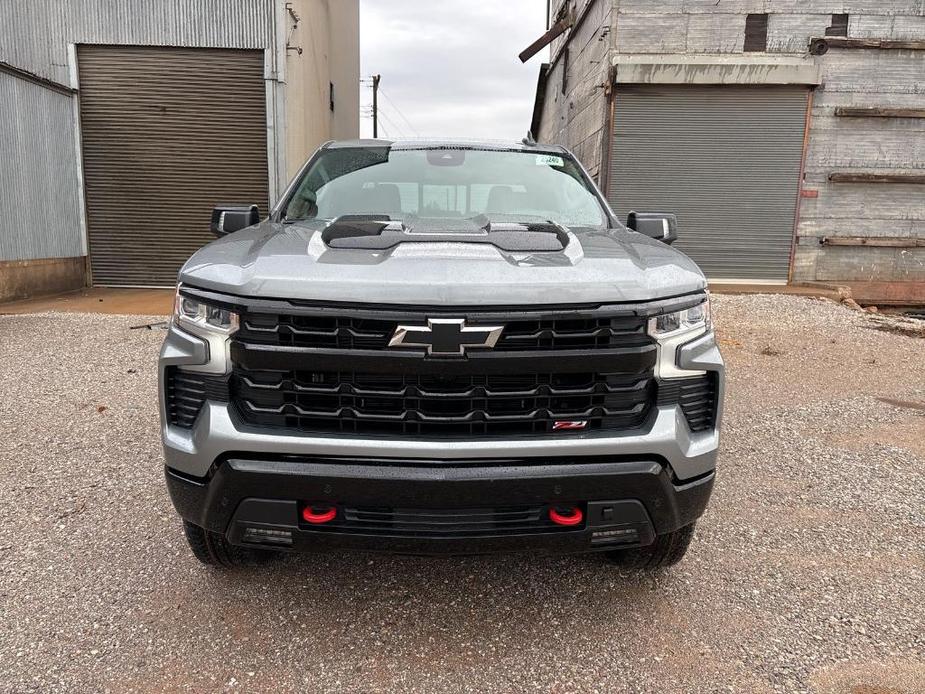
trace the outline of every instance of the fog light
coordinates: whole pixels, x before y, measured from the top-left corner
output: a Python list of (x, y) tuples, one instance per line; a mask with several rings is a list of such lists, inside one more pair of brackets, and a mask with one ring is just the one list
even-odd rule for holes
[(293, 542), (291, 531), (286, 531), (273, 529), (252, 527), (246, 527), (243, 536), (243, 541), (247, 543), (282, 546), (291, 546)]
[(640, 540), (638, 529), (634, 528), (622, 528), (617, 529), (597, 531), (593, 532), (591, 540), (593, 544), (615, 543), (628, 544), (637, 544)]

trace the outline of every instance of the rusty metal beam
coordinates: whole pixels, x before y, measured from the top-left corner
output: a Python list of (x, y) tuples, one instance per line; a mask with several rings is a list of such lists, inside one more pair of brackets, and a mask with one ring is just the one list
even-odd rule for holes
[(828, 36), (829, 37), (815, 37), (810, 39), (810, 54), (815, 55), (824, 55), (830, 48), (855, 49), (892, 49), (915, 50), (925, 50), (925, 40), (904, 40), (861, 38), (852, 38)]
[(518, 55), (519, 58), (523, 64), (532, 57), (571, 27), (573, 23), (573, 17), (569, 14), (557, 20), (542, 36), (532, 43)]
[(574, 8), (568, 11), (571, 18), (571, 25), (569, 34), (565, 39), (559, 51), (550, 61), (550, 73), (554, 69), (561, 58), (563, 57), (564, 49), (568, 47), (572, 38), (576, 33), (589, 15), (592, 8), (597, 0), (588, 0), (580, 11), (576, 12)]
[(835, 110), (835, 115), (841, 117), (872, 118), (908, 118), (921, 119), (925, 118), (925, 108), (895, 108), (873, 107), (837, 107)]
[(821, 238), (821, 244), (825, 246), (857, 246), (900, 248), (925, 248), (925, 238), (905, 237), (868, 237), (846, 236), (827, 236)]
[(925, 174), (891, 174), (860, 172), (853, 173), (843, 172), (829, 173), (828, 180), (834, 183), (864, 183), (887, 184), (908, 184), (925, 185)]

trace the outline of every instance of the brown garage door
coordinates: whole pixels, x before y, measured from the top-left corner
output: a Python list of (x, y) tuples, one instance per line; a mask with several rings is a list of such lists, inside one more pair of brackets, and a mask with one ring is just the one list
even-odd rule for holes
[(105, 46), (79, 46), (78, 53), (82, 139), (91, 268), (94, 284), (114, 286), (173, 286), (179, 268), (194, 251), (214, 238), (209, 231), (210, 211), (217, 202), (257, 203), (263, 216), (268, 209), (268, 165), (262, 52), (224, 49)]

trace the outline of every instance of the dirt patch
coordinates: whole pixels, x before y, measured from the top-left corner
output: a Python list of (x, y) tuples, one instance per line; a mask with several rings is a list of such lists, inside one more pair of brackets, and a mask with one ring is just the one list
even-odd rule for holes
[(873, 321), (869, 327), (876, 330), (893, 334), (916, 338), (925, 338), (925, 325), (920, 321), (908, 319), (887, 319)]
[(834, 445), (844, 448), (862, 451), (874, 447), (886, 447), (902, 449), (925, 461), (925, 418), (919, 414), (911, 414), (896, 422), (892, 422), (877, 424), (868, 428), (860, 428), (848, 433), (840, 433), (826, 437), (828, 441)]
[(811, 676), (811, 681), (814, 691), (820, 694), (920, 694), (925, 691), (925, 663), (910, 661), (892, 661), (884, 663), (868, 662), (848, 662), (815, 671)]
[(925, 402), (921, 402), (904, 400), (900, 400), (892, 398), (884, 398), (882, 397), (877, 399), (883, 403), (895, 406), (900, 408), (916, 410), (921, 412), (925, 412)]

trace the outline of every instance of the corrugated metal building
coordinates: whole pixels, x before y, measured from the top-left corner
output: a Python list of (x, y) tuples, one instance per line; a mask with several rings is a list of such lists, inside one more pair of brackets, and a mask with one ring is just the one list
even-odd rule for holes
[(327, 139), (359, 136), (359, 0), (6, 0), (0, 4), (0, 210), (0, 300), (96, 284), (147, 286), (170, 286), (183, 259), (208, 239), (209, 212), (216, 202), (257, 202), (264, 213), (311, 150)]
[(925, 302), (925, 100), (921, 82), (925, 69), (925, 4), (920, 0), (826, 2), (822, 0), (733, 0), (694, 2), (687, 0), (551, 0), (548, 24), (567, 28), (551, 44), (551, 63), (542, 66), (532, 126), (538, 140), (569, 145), (598, 179), (617, 213), (640, 209), (678, 212), (681, 237), (677, 246), (696, 259), (713, 280), (778, 283), (816, 281), (851, 285), (857, 295), (876, 302)]

